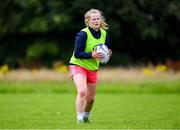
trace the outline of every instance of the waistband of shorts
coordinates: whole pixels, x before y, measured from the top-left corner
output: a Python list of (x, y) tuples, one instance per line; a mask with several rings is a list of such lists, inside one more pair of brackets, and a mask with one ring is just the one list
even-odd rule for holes
[(69, 63), (69, 67), (70, 66), (72, 65), (81, 67), (90, 71), (99, 71), (97, 70), (90, 70), (82, 66), (80, 66), (76, 64)]

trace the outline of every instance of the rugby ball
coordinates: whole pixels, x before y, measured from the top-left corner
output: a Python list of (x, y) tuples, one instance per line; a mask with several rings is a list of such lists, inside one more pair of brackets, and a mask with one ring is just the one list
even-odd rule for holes
[(103, 56), (99, 59), (100, 63), (105, 64), (109, 61), (110, 56), (108, 47), (104, 44), (98, 44), (95, 48), (95, 50), (98, 54), (100, 52), (102, 55)]

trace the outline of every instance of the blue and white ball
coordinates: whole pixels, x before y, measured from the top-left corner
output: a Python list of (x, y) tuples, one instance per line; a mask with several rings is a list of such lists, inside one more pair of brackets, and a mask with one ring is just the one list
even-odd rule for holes
[(100, 63), (105, 64), (109, 61), (110, 56), (108, 47), (104, 44), (100, 44), (96, 46), (95, 49), (98, 54), (100, 52), (102, 55), (103, 56), (99, 59)]

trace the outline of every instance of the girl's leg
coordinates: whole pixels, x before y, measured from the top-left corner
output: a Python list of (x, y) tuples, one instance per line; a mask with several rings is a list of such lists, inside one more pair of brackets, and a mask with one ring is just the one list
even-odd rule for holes
[(86, 102), (85, 108), (85, 112), (90, 112), (92, 108), (96, 94), (96, 84), (92, 83), (94, 84), (90, 83), (88, 83), (87, 89)]
[(83, 120), (83, 115), (85, 111), (85, 104), (86, 100), (87, 88), (86, 77), (84, 75), (80, 74), (77, 74), (73, 76), (73, 80), (77, 89), (77, 93), (76, 104), (76, 111), (78, 115), (77, 116), (78, 120)]
[(91, 84), (89, 83), (87, 87), (86, 103), (85, 106), (85, 114), (84, 115), (85, 119), (84, 117), (85, 122), (89, 122), (89, 118), (88, 120), (90, 113), (90, 112), (92, 108), (94, 101), (96, 93), (96, 84)]

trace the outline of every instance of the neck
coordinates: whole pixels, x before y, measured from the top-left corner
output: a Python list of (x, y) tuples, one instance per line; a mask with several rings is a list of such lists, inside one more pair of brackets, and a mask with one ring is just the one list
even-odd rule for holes
[(93, 30), (98, 31), (100, 29), (95, 29)]
[(100, 28), (94, 28), (89, 26), (90, 28), (97, 32), (99, 29)]

